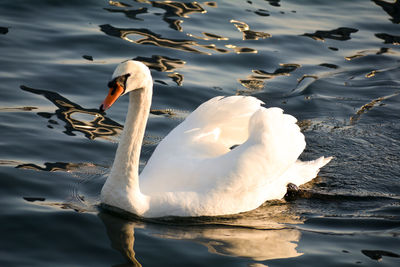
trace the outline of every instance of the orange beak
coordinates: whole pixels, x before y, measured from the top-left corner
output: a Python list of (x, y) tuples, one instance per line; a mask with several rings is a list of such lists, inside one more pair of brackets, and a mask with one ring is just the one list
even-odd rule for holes
[(124, 91), (123, 87), (116, 83), (115, 87), (110, 88), (108, 94), (99, 108), (101, 112), (105, 111), (112, 106), (113, 103), (122, 95)]

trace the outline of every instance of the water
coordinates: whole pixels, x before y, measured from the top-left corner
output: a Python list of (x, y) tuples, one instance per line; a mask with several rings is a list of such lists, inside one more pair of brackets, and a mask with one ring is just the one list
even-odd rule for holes
[[(399, 2), (374, 0), (334, 1), (255, 0), (249, 1), (186, 2), (140, 1), (47, 1), (5, 0), (0, 7), (0, 127), (1, 131), (0, 170), (0, 266), (9, 266), (228, 266), (398, 266), (400, 262), (400, 166), (400, 59)], [(298, 118), (308, 144), (301, 158), (309, 159), (332, 154), (335, 158), (314, 181), (304, 186), (304, 193), (296, 199), (270, 201), (252, 212), (216, 218), (167, 219), (143, 221), (137, 218), (106, 213), (98, 208), (99, 192), (111, 166), (129, 99), (123, 98), (104, 116), (96, 112), (107, 91), (106, 85), (117, 63), (130, 58), (142, 60), (151, 67), (155, 83), (153, 103), (142, 152), (142, 168), (160, 140), (202, 102), (214, 96), (239, 94), (256, 96), (270, 106), (279, 106)]]

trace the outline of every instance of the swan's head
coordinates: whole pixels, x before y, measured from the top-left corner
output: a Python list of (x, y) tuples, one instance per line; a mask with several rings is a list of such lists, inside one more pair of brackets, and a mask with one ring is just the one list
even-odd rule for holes
[(99, 109), (100, 111), (104, 111), (111, 107), (112, 104), (121, 96), (135, 90), (139, 89), (148, 88), (152, 86), (152, 79), (150, 71), (148, 67), (144, 64), (138, 61), (131, 60), (127, 60), (119, 64), (116, 68), (112, 76), (111, 80), (108, 84), (109, 92)]

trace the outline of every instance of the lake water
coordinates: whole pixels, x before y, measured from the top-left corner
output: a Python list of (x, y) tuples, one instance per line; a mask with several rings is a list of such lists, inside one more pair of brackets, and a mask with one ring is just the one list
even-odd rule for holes
[[(122, 2), (99, 0), (4, 0), (0, 6), (0, 206), (0, 266), (347, 266), (400, 266), (400, 2), (375, 0), (332, 1), (302, 0), (201, 1), (197, 2), (128, 0)], [(252, 95), (264, 101), (267, 106), (278, 106), (298, 118), (308, 145), (301, 158), (306, 159), (332, 155), (336, 158), (321, 171), (318, 177), (303, 187), (304, 191), (297, 199), (272, 201), (251, 212), (215, 218), (167, 218), (160, 220), (146, 220), (107, 213), (99, 209), (99, 192), (110, 170), (128, 104), (128, 97), (122, 98), (103, 116), (97, 109), (107, 93), (107, 83), (116, 65), (125, 59), (138, 59), (150, 66), (155, 82), (153, 102), (141, 157), (142, 168), (159, 141), (201, 103), (216, 95)]]

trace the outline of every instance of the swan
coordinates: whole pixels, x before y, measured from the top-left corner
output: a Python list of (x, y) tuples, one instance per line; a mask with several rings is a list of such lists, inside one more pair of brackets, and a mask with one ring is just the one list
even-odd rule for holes
[(289, 182), (299, 186), (315, 178), (320, 168), (330, 161), (331, 157), (321, 157), (313, 161), (303, 162), (297, 159), (306, 146), (304, 136), (297, 125), (295, 117), (283, 113), (282, 108), (262, 108), (263, 102), (254, 97), (244, 96), (215, 97), (202, 104), (164, 138), (158, 145), (139, 176), (139, 162), (141, 147), (150, 110), (153, 86), (152, 76), (148, 67), (141, 62), (129, 60), (119, 64), (115, 70), (109, 83), (109, 92), (100, 107), (100, 111), (104, 112), (122, 95), (129, 94), (129, 105), (125, 123), (110, 173), (101, 191), (100, 200), (104, 206), (118, 209), (144, 217), (183, 216), (210, 216), (234, 214), (255, 209), (268, 200), (282, 198), (286, 191), (286, 186)]

